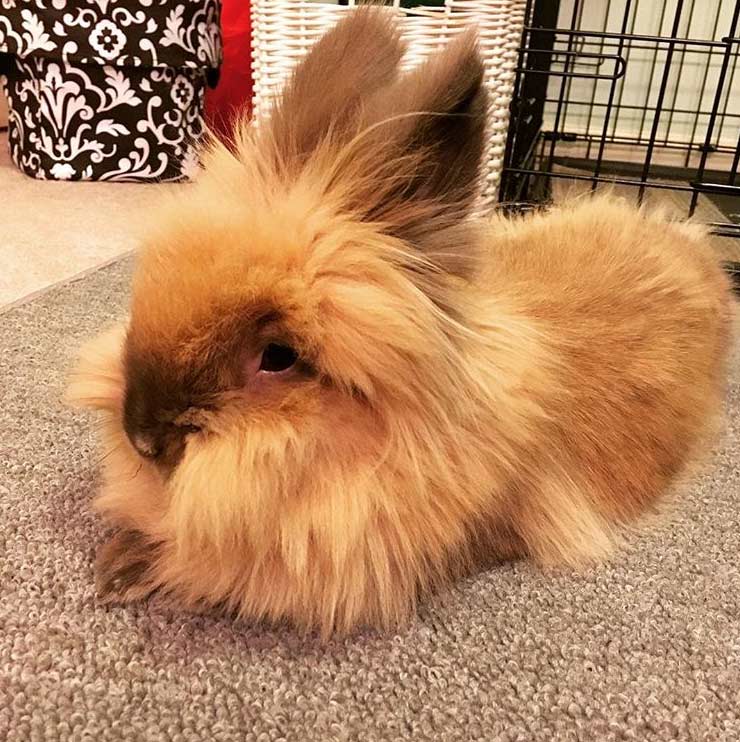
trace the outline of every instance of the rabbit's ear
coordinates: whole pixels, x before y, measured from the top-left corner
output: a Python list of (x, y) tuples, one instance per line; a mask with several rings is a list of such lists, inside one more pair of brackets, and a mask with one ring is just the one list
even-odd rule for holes
[[(450, 42), (444, 50), (392, 85), (371, 97), (364, 105), (365, 147), (373, 153), (362, 157), (367, 176), (365, 193), (354, 193), (358, 204), (362, 202), (366, 218), (386, 224), (397, 235), (427, 252), (436, 250), (440, 247), (439, 230), (461, 224), (469, 214), (479, 191), (487, 112), (487, 95), (483, 84), (484, 68), (478, 52), (475, 34), (469, 31)], [(443, 267), (454, 272), (465, 272), (465, 266), (446, 265), (442, 259)]]
[(270, 116), (268, 132), (278, 157), (289, 167), (299, 164), (330, 134), (341, 134), (341, 128), (350, 128), (363, 99), (394, 80), (400, 60), (405, 50), (391, 13), (382, 7), (362, 6), (349, 12), (316, 43), (294, 71)]

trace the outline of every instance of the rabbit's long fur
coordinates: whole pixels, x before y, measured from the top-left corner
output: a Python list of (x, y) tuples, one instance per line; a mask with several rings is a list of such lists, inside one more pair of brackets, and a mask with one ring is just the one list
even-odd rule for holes
[[(529, 556), (541, 563), (575, 565), (607, 555), (626, 525), (651, 508), (698, 455), (720, 407), (730, 332), (730, 289), (700, 227), (674, 223), (607, 199), (586, 200), (544, 216), (480, 223), (470, 217), (484, 140), (485, 100), (480, 62), (471, 36), (460, 38), (416, 73), (397, 75), (403, 45), (382, 10), (364, 8), (348, 14), (299, 67), (269, 122), (241, 128), (232, 147), (212, 144), (199, 181), (161, 211), (138, 259), (128, 324), (104, 335), (85, 349), (68, 393), (73, 400), (103, 411), (106, 458), (98, 509), (118, 531), (98, 556), (99, 589), (108, 597), (133, 600), (159, 588), (184, 605), (216, 605), (252, 617), (289, 621), (327, 634), (365, 624), (391, 626), (407, 619), (419, 596), (492, 556)], [(299, 362), (283, 376), (257, 371), (265, 344), (278, 341), (295, 349)]]

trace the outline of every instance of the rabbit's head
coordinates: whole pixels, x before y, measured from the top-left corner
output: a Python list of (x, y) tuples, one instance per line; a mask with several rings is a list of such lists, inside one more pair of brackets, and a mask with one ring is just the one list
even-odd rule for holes
[(463, 540), (462, 503), (436, 501), (431, 489), (455, 488), (455, 456), (448, 451), (462, 409), (469, 407), (461, 349), (466, 332), (466, 287), (478, 263), (477, 234), (471, 214), (478, 192), (486, 113), (483, 69), (473, 36), (465, 34), (409, 74), (397, 71), (404, 48), (384, 10), (363, 9), (349, 14), (313, 48), (294, 73), (267, 119), (239, 127), (233, 143), (210, 145), (201, 177), (161, 210), (139, 256), (133, 283), (130, 320), (121, 344), (119, 393), (111, 396), (112, 424), (126, 444), (132, 467), (144, 467), (162, 486), (151, 494), (165, 514), (181, 549), (240, 545), (252, 561), (273, 559), (277, 551), (296, 575), (310, 562), (338, 572), (352, 551), (372, 552), (368, 564), (346, 578), (392, 589), (394, 579), (414, 583), (421, 564)]

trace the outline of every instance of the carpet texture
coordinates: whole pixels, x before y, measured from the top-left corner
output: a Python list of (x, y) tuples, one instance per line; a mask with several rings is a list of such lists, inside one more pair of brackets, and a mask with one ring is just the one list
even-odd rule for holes
[(97, 480), (91, 418), (60, 405), (64, 374), (76, 346), (123, 311), (130, 265), (126, 260), (6, 312), (0, 319), (0, 735), (3, 742), (142, 740), (157, 742), (445, 740), (485, 740), (489, 742), (538, 742), (542, 740), (699, 740), (721, 742), (740, 740), (740, 385), (740, 361), (736, 360), (729, 399), (730, 419), (710, 472), (693, 484), (675, 520), (633, 542), (616, 563), (581, 574), (545, 574), (526, 564), (510, 565), (473, 577), (426, 604), (412, 626), (392, 637), (367, 633), (324, 646), (284, 629), (269, 629), (213, 617), (180, 615), (154, 601), (128, 608), (102, 607), (95, 600), (91, 562), (103, 530), (88, 508)]

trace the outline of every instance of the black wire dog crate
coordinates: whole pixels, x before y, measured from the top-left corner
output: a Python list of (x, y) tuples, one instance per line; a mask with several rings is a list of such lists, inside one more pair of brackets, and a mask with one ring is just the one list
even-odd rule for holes
[[(502, 206), (548, 203), (566, 195), (599, 189), (604, 184), (641, 202), (668, 201), (673, 210), (709, 223), (717, 236), (740, 237), (740, 75), (738, 69), (740, 0), (528, 0), (500, 192)], [(740, 261), (740, 241), (723, 240), (727, 261)]]

